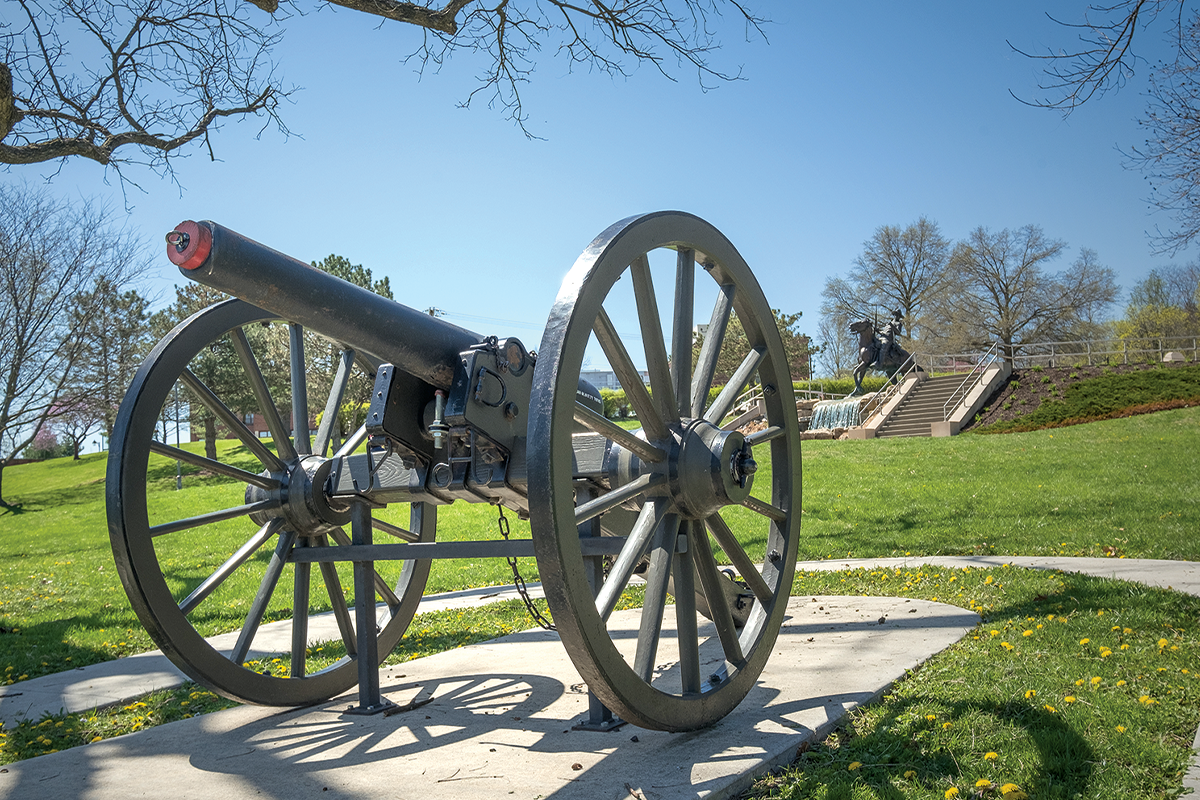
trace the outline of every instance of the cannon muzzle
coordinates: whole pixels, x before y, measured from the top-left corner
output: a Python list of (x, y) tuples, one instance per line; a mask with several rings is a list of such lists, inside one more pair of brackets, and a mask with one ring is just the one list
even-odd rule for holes
[(358, 351), (367, 353), (439, 388), (448, 389), (452, 385), (460, 353), (482, 341), (485, 337), (381, 296), (333, 276), (210, 221), (185, 221), (167, 236), (167, 255), (186, 277), (229, 294), (320, 333)]

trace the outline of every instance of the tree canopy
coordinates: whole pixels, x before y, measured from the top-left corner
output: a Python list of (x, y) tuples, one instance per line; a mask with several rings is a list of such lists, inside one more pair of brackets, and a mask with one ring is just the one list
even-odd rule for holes
[(83, 355), (82, 330), (97, 297), (95, 289), (102, 282), (120, 290), (142, 271), (146, 262), (140, 241), (115, 224), (111, 210), (102, 204), (52, 199), (45, 190), (18, 184), (0, 186), (0, 408), (0, 506), (5, 504), (2, 491), (3, 467), (34, 441), (53, 413), (72, 406), (63, 400)]
[[(280, 104), (296, 90), (284, 82), (273, 52), (285, 33), (280, 23), (321, 3), (316, 0), (82, 0), (13, 0), (0, 27), (0, 164), (27, 164), (81, 157), (118, 168), (132, 162), (169, 170), (171, 158), (192, 143), (203, 142), (212, 155), (211, 135), (222, 119), (255, 115), (287, 132)], [(478, 98), (501, 109), (522, 128), (527, 118), (520, 92), (544, 52), (564, 56), (570, 65), (622, 76), (645, 64), (670, 77), (675, 68), (695, 69), (701, 81), (737, 78), (709, 61), (719, 45), (712, 21), (727, 10), (756, 32), (762, 22), (739, 0), (643, 0), (619, 3), (565, 0), (403, 2), (399, 0), (327, 0), (330, 4), (421, 29), (422, 38), (407, 58), (423, 69), (463, 52), (483, 61), (474, 90), (460, 102), (467, 106)]]

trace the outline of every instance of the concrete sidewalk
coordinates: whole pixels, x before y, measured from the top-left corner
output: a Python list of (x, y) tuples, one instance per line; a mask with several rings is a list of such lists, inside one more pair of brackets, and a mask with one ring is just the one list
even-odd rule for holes
[[(75, 713), (126, 703), (148, 693), (177, 687), (188, 680), (163, 653), (157, 650), (24, 681), (0, 688), (0, 722), (12, 725), (23, 719), (40, 719), (44, 714)], [(513, 587), (484, 587), (428, 596), (422, 599), (418, 613), (473, 607), (520, 597)], [(262, 625), (248, 659), (291, 650), (289, 620)], [(332, 613), (314, 616), (310, 621), (309, 642), (336, 640), (340, 636)], [(239, 635), (236, 631), (208, 639), (219, 650), (232, 650)], [(531, 597), (543, 597), (539, 583), (528, 587)]]
[[(350, 695), (309, 710), (237, 708), (10, 765), (0, 776), (0, 798), (79, 797), (125, 800), (129, 796), (173, 794), (181, 798), (255, 795), (288, 799), (316, 791), (324, 797), (367, 797), (389, 788), (404, 787), (402, 794), (441, 798), (506, 796), (650, 798), (729, 797), (743, 790), (754, 775), (791, 761), (800, 742), (825, 736), (849, 710), (878, 696), (895, 680), (975, 627), (978, 617), (957, 607), (897, 598), (823, 598), (816, 605), (807, 597), (794, 599), (778, 643), (758, 685), (734, 713), (709, 730), (691, 734), (661, 734), (628, 727), (611, 734), (566, 733), (587, 706), (573, 667), (554, 633), (532, 630), (405, 664), (381, 673), (383, 692), (400, 704), (420, 694), (435, 700), (418, 711), (387, 717), (343, 717), (338, 713), (354, 701)], [(8, 686), (0, 697), (0, 715), (38, 716), (74, 704), (77, 711), (123, 701), (180, 679), (162, 655), (145, 654)], [(799, 563), (807, 571), (910, 566), (979, 567), (1011, 566), (1066, 571), (1133, 581), (1200, 596), (1200, 563), (1133, 559), (960, 556), (833, 560)], [(421, 610), (477, 605), (517, 595), (510, 589), (490, 588), (427, 598)], [(1200, 788), (1200, 765), (1194, 762), (1183, 788)]]

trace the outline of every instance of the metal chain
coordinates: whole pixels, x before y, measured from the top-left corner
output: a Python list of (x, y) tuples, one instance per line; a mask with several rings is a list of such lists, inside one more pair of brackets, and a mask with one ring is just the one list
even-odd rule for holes
[[(513, 574), (514, 584), (531, 617), (541, 628), (551, 631), (557, 630), (555, 626), (539, 610), (529, 595), (527, 587), (524, 580), (520, 574), (516, 557), (508, 555), (507, 560)], [(497, 504), (499, 514), (498, 519), (498, 528), (503, 539), (507, 541), (510, 533), (509, 524), (501, 504)]]

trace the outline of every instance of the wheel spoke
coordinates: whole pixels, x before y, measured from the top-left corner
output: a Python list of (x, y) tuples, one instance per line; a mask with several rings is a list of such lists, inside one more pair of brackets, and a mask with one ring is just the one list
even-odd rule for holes
[(332, 458), (336, 460), (349, 456), (361, 445), (368, 439), (368, 434), (365, 424), (357, 429), (335, 454)]
[(705, 520), (708, 529), (742, 578), (747, 584), (758, 600), (766, 606), (770, 606), (774, 596), (772, 591), (763, 578), (758, 567), (747, 555), (728, 526), (718, 514), (713, 514)]
[(236, 644), (230, 656), (231, 661), (239, 665), (244, 664), (255, 636), (287, 562), (287, 557), (297, 538), (295, 531), (285, 530), (280, 536), (243, 626)]
[[(322, 577), (347, 655), (353, 658), (357, 653), (357, 637), (353, 626), (351, 613), (346, 602), (339, 575), (333, 562), (318, 562)], [(318, 538), (318, 546), (328, 546), (328, 538), (323, 535)]]
[(229, 429), (268, 470), (274, 472), (286, 471), (286, 465), (258, 439), (232, 411), (201, 381), (189, 370), (185, 368), (180, 375), (185, 384), (212, 413), (218, 417)]
[(776, 522), (781, 523), (787, 520), (788, 516), (787, 512), (779, 508), (769, 504), (750, 495), (741, 504), (742, 506), (771, 519)]
[(677, 254), (677, 264), (672, 332), (671, 359), (672, 387), (678, 405), (677, 409), (679, 416), (688, 416), (690, 411), (691, 367), (693, 344), (693, 312), (695, 289), (695, 251), (689, 248), (681, 248)]
[(327, 401), (319, 428), (315, 444), (315, 450), (318, 455), (324, 457), (328, 451), (337, 417), (340, 408), (351, 377), (355, 354), (354, 350), (348, 349), (342, 351), (334, 381)]
[(659, 463), (665, 460), (667, 454), (659, 448), (634, 435), (629, 431), (609, 421), (602, 415), (577, 402), (575, 406), (574, 417), (575, 421), (606, 438), (637, 454), (642, 460), (651, 463)]
[(213, 573), (191, 592), (179, 606), (182, 613), (187, 616), (192, 611), (230, 576), (252, 555), (283, 526), (283, 518), (274, 518), (261, 527), (258, 532), (245, 543)]
[(723, 584), (724, 578), (720, 575), (707, 535), (702, 526), (697, 526), (696, 535), (689, 538), (689, 548), (709, 611), (709, 615), (715, 626), (727, 660), (732, 664), (739, 667), (744, 663), (744, 657)]
[(680, 522), (679, 515), (672, 513), (665, 516), (657, 529), (648, 571), (644, 604), (642, 609), (633, 668), (635, 673), (648, 683), (652, 680), (668, 591), (668, 586)]
[(663, 439), (669, 434), (664, 421), (659, 415), (641, 377), (605, 311), (602, 307), (593, 325), (593, 332), (619, 382), (626, 392), (626, 396), (647, 433), (651, 439)]
[(783, 435), (785, 432), (784, 428), (777, 426), (772, 426), (749, 435), (745, 439), (747, 443), (752, 446), (771, 441)]
[(416, 542), (420, 541), (420, 535), (414, 532), (386, 522), (373, 515), (372, 518), (372, 525), (375, 529), (397, 538), (401, 539), (407, 542)]
[(664, 484), (668, 478), (661, 473), (646, 473), (627, 484), (576, 507), (575, 515), (577, 526), (629, 500), (642, 494), (651, 488)]
[(273, 510), (279, 508), (280, 504), (277, 499), (269, 499), (212, 512), (149, 527), (149, 533), (151, 537), (155, 537), (248, 515), (256, 512)]
[(240, 327), (231, 331), (231, 338), (236, 352), (248, 379), (253, 393), (276, 446), (276, 452), (283, 461), (295, 461), (296, 454), (289, 437), (287, 428), (279, 414), (257, 361), (254, 356), (244, 332)]
[(645, 255), (640, 255), (632, 264), (630, 268), (639, 317), (639, 321), (652, 392), (652, 400), (661, 417), (669, 423), (679, 421), (678, 409), (675, 402), (668, 356), (662, 332), (661, 322), (648, 261)]
[(302, 456), (312, 453), (310, 434), (303, 334), (303, 329), (299, 324), (289, 323), (290, 351), (290, 370), (292, 401), (292, 436), (296, 452)]
[(677, 638), (682, 689), (683, 693), (700, 693), (701, 685), (696, 601), (691, 540), (697, 536), (707, 538), (701, 526), (689, 521), (685, 526), (688, 537), (688, 546), (684, 552), (675, 554), (673, 560), (674, 589)]
[(280, 482), (270, 477), (255, 474), (157, 441), (151, 439), (150, 450), (154, 453), (198, 466), (203, 469), (225, 475), (270, 491), (280, 488)]
[(709, 389), (714, 379), (717, 362), (725, 337), (732, 309), (732, 303), (735, 292), (735, 285), (727, 284), (720, 287), (706, 334), (699, 355), (691, 389), (691, 417), (700, 417), (707, 402)]
[(712, 405), (704, 415), (704, 419), (712, 424), (719, 425), (732, 408), (738, 397), (744, 389), (750, 378), (765, 358), (766, 352), (765, 348), (761, 347), (752, 350), (747, 355)]
[(607, 620), (611, 614), (628, 583), (636, 566), (644, 554), (654, 533), (665, 515), (668, 504), (666, 498), (652, 498), (643, 506), (626, 542), (611, 569), (608, 576), (596, 597), (596, 607), (602, 619)]
[[(311, 563), (295, 563), (293, 592), (292, 623), (291, 677), (296, 678), (303, 677), (305, 673), (308, 632), (308, 622), (311, 580)], [(296, 546), (303, 546), (303, 540), (299, 540)]]

